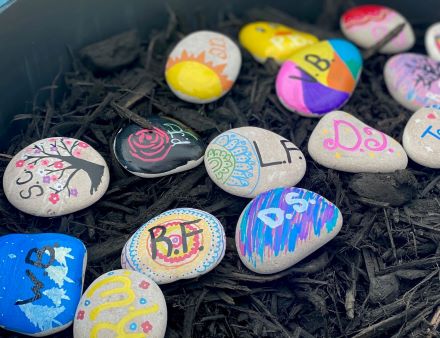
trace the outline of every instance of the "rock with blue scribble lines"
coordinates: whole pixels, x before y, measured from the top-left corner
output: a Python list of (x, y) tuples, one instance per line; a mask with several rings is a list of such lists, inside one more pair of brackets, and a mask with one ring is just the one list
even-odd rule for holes
[(240, 259), (251, 270), (258, 273), (267, 274), (279, 272), (292, 266), (318, 249), (335, 237), (341, 229), (343, 220), (340, 210), (332, 203), (318, 194), (301, 188), (278, 188), (259, 195), (248, 204), (241, 215), (236, 228), (236, 245)]

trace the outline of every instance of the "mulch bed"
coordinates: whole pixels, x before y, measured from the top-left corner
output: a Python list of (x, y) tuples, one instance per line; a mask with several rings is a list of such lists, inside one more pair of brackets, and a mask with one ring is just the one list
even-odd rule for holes
[[(298, 186), (317, 192), (336, 204), (344, 215), (344, 226), (337, 237), (304, 261), (288, 270), (272, 275), (255, 275), (242, 266), (236, 251), (234, 240), (236, 222), (248, 200), (227, 194), (212, 183), (203, 165), (188, 172), (156, 179), (144, 179), (129, 174), (117, 162), (111, 152), (112, 141), (119, 128), (131, 118), (139, 123), (153, 114), (167, 115), (178, 119), (198, 132), (207, 143), (221, 132), (231, 128), (249, 125), (267, 128), (293, 141), (307, 156), (307, 140), (318, 120), (301, 117), (285, 110), (278, 101), (273, 87), (278, 66), (270, 61), (263, 65), (257, 64), (245, 51), (241, 73), (231, 92), (219, 101), (204, 105), (194, 105), (178, 100), (164, 82), (164, 66), (168, 54), (177, 41), (191, 31), (171, 10), (169, 24), (162, 30), (153, 32), (139, 44), (132, 33), (83, 51), (83, 58), (72, 51), (72, 71), (58, 75), (50, 86), (42, 89), (35, 98), (32, 111), (17, 115), (15, 119), (26, 121), (27, 129), (11, 140), (7, 154), (0, 155), (0, 173), (4, 171), (10, 157), (28, 144), (48, 136), (71, 136), (88, 142), (104, 156), (111, 169), (111, 183), (106, 195), (94, 206), (74, 214), (52, 219), (31, 217), (13, 208), (0, 191), (0, 234), (17, 233), (60, 232), (78, 237), (87, 245), (89, 256), (85, 287), (103, 273), (120, 267), (120, 252), (129, 235), (149, 219), (170, 208), (190, 206), (212, 213), (222, 221), (227, 235), (227, 250), (224, 260), (214, 271), (197, 279), (181, 281), (161, 286), (167, 301), (169, 315), (167, 337), (402, 337), (433, 337), (438, 335), (440, 292), (439, 272), (440, 254), (440, 172), (409, 163), (409, 169), (389, 174), (348, 174), (321, 167), (307, 157), (307, 174)], [(375, 54), (366, 60), (361, 78), (353, 97), (342, 109), (353, 114), (372, 126), (400, 140), (405, 124), (411, 113), (392, 99), (385, 88), (382, 71), (388, 56)], [(207, 26), (201, 15), (197, 28), (217, 30), (235, 38), (243, 24), (251, 20), (262, 19), (280, 22), (315, 34), (320, 38), (339, 37), (338, 22), (343, 6), (331, 8), (334, 2), (328, 1), (329, 5), (314, 25), (303, 23), (272, 8), (248, 10), (242, 18), (223, 12), (217, 22)], [(84, 58), (84, 53), (97, 54), (106, 65), (106, 72), (91, 68), (90, 56)], [(427, 22), (416, 26), (417, 44), (413, 49), (424, 54), (423, 35)], [(124, 53), (108, 55), (115, 42), (125, 47)], [(71, 328), (52, 337), (73, 337)], [(20, 336), (0, 330), (0, 337), (16, 337)], [(49, 91), (48, 99), (40, 100)]]

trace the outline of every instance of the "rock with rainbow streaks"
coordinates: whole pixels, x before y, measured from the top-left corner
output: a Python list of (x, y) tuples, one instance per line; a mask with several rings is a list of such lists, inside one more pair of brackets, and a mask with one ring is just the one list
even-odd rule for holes
[(362, 69), (362, 57), (358, 49), (351, 43), (342, 39), (330, 39), (305, 47), (294, 53), (284, 62), (278, 73), (276, 81), (276, 92), (281, 103), (289, 110), (308, 117), (320, 117), (328, 112), (339, 108), (346, 103), (354, 91)]
[(0, 260), (2, 268), (0, 275), (0, 327), (12, 331), (31, 336), (47, 336), (63, 330), (73, 322), (76, 309), (81, 296), (83, 282), (87, 259), (87, 253), (84, 244), (79, 240), (73, 237), (61, 234), (50, 233), (42, 234), (13, 234), (0, 237)]
[(225, 253), (226, 242), (224, 230), (219, 220), (212, 215), (204, 211), (190, 208), (177, 208), (162, 213), (149, 221), (136, 231), (124, 246), (121, 257), (121, 264), (123, 268), (141, 272), (159, 284), (169, 283), (181, 279), (193, 278), (209, 272), (219, 264)]
[(429, 27), (425, 34), (425, 47), (427, 51), (429, 56), (433, 59), (437, 61), (440, 61), (440, 22), (437, 22)]
[(260, 194), (248, 204), (242, 213), (237, 224), (235, 240), (239, 256), (243, 263), (252, 271), (263, 274), (275, 273), (291, 267), (321, 247), (335, 237), (341, 229), (343, 220), (341, 213), (337, 207), (319, 194), (304, 189), (291, 187), (293, 188), (279, 188)]
[(167, 319), (167, 308), (162, 292), (156, 283), (143, 274), (133, 271), (120, 269), (106, 273), (95, 280), (84, 293), (77, 308), (74, 324), (74, 338), (91, 338), (143, 337), (156, 338), (161, 338), (165, 335)]

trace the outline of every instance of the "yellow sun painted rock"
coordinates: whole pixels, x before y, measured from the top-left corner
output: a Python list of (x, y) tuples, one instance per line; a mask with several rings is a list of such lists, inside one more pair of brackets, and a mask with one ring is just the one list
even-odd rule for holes
[(296, 30), (284, 25), (280, 24), (262, 21), (250, 23), (244, 26), (239, 33), (239, 39), (242, 46), (249, 51), (258, 62), (264, 63), (268, 58), (272, 58), (279, 63), (283, 62), (285, 60), (294, 52), (306, 46), (317, 43), (319, 40), (313, 35)]
[(187, 36), (178, 43), (169, 56), (166, 66), (165, 75), (168, 85), (175, 95), (183, 100), (194, 103), (206, 103), (215, 101), (224, 95), (230, 90), (238, 75), (241, 65), (241, 54), (239, 48), (231, 39), (224, 35), (219, 33), (208, 31), (197, 31)]

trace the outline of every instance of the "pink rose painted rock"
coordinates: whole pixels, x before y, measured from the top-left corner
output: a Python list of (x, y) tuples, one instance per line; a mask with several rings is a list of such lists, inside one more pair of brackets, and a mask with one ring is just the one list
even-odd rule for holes
[(380, 52), (389, 54), (402, 52), (411, 48), (414, 44), (415, 40), (415, 36), (412, 28), (408, 21), (400, 14), (394, 10), (385, 6), (375, 5), (361, 5), (348, 10), (342, 16), (340, 22), (341, 30), (348, 39), (354, 42), (359, 46), (365, 48), (371, 47), (378, 42), (388, 33), (400, 24), (405, 23), (405, 27), (399, 34), (380, 49)]
[(425, 106), (440, 104), (440, 63), (424, 55), (411, 53), (403, 53), (395, 56), (388, 60), (384, 69), (384, 78), (389, 92), (393, 98), (405, 107), (413, 111)]

